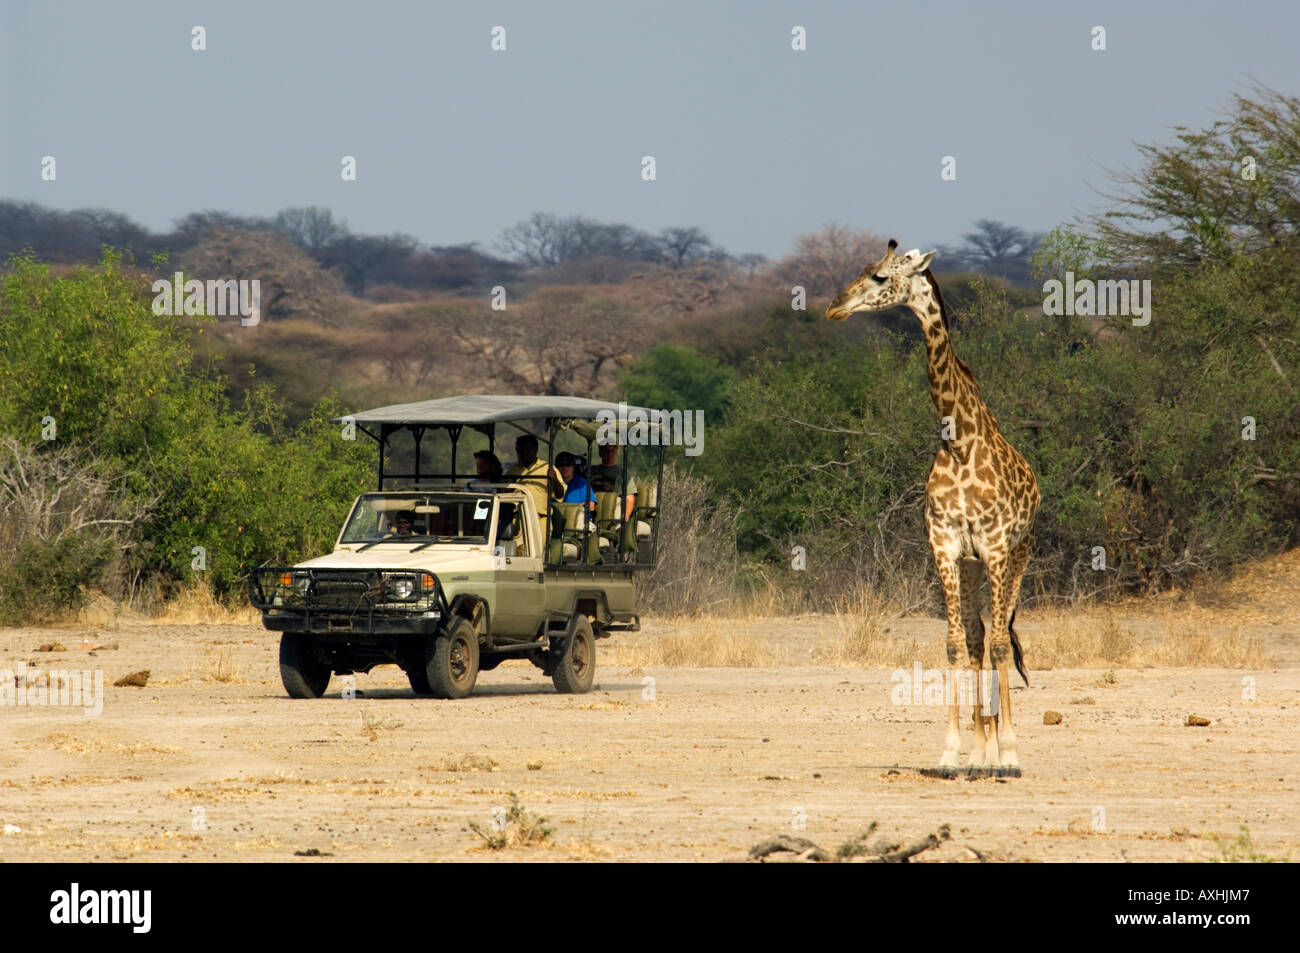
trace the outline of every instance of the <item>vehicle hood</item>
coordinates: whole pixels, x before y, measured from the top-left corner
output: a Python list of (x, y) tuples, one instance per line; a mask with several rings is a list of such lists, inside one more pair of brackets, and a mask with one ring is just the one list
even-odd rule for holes
[(354, 570), (367, 569), (394, 570), (426, 570), (436, 574), (443, 573), (492, 570), (492, 551), (484, 545), (479, 547), (440, 545), (416, 551), (414, 544), (382, 543), (360, 552), (340, 549), (328, 555), (298, 563), (295, 568), (325, 569), (329, 568)]

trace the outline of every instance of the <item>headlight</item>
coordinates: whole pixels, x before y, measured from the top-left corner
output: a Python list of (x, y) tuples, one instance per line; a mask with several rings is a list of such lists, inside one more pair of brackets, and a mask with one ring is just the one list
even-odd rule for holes
[(406, 576), (389, 579), (388, 585), (388, 589), (390, 596), (398, 600), (405, 601), (410, 600), (414, 594), (416, 585), (414, 578)]
[(310, 584), (310, 575), (303, 573), (299, 573), (294, 575), (293, 585), (298, 594), (302, 595), (306, 595)]

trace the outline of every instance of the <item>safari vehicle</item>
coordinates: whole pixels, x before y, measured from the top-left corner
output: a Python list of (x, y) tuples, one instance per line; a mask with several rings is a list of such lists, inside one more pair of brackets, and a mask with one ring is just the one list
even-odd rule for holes
[[(585, 693), (594, 681), (596, 639), (639, 628), (635, 587), (636, 574), (655, 565), (659, 512), (656, 490), (662, 481), (663, 446), (620, 447), (621, 481), (581, 503), (549, 502), (546, 513), (538, 513), (534, 498), (546, 495), (520, 482), (485, 483), (460, 470), (468, 442), (495, 449), (498, 424), (528, 434), (521, 422), (540, 425), (538, 457), (553, 465), (558, 443), (584, 449), (595, 459), (598, 414), (648, 410), (583, 398), (470, 395), (381, 408), (338, 419), (378, 442), (378, 489), (357, 497), (330, 554), (291, 566), (262, 566), (249, 575), (250, 602), (262, 611), (265, 628), (281, 632), (280, 669), (285, 690), (293, 698), (321, 698), (332, 678), (394, 663), (403, 669), (415, 694), (458, 699), (471, 693), (479, 673), (512, 658), (526, 658), (551, 677), (558, 692)], [(636, 454), (640, 486), (629, 495), (629, 456)], [(441, 440), (441, 454), (430, 446)]]

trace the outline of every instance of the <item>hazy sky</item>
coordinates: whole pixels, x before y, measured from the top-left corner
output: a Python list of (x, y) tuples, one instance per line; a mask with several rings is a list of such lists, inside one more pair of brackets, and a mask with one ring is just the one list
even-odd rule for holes
[[(0, 34), (0, 198), (35, 200), (57, 208), (108, 207), (159, 231), (187, 212), (211, 208), (262, 216), (291, 205), (326, 205), (358, 232), (407, 232), (430, 244), (495, 243), (501, 229), (539, 210), (632, 224), (645, 230), (696, 224), (730, 251), (782, 255), (795, 236), (833, 219), (897, 237), (907, 247), (955, 241), (979, 217), (1044, 230), (1098, 205), (1104, 170), (1135, 161), (1133, 143), (1168, 140), (1173, 125), (1205, 126), (1253, 79), (1289, 94), (1300, 92), (1300, 5), (1293, 2), (1025, 3), (706, 2), (349, 3), (26, 3), (3, 0)], [(357, 157), (357, 181), (341, 181), (342, 156)], [(956, 157), (957, 181), (940, 181), (944, 155)], [(507, 51), (491, 51), (491, 29), (505, 26)], [(56, 182), (39, 178), (45, 154), (57, 160)], [(206, 52), (190, 49), (193, 26), (206, 28)], [(657, 181), (642, 181), (641, 158), (655, 157)], [(806, 28), (807, 51), (791, 50), (794, 26)], [(1105, 27), (1107, 50), (1092, 51), (1092, 27)]]

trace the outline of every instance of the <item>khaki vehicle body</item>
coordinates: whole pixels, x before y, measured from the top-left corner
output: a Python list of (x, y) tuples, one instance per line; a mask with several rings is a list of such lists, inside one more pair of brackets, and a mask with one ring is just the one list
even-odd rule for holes
[[(281, 633), (281, 675), (292, 697), (321, 697), (332, 675), (368, 672), (376, 665), (396, 664), (406, 672), (416, 693), (455, 698), (470, 693), (479, 670), (492, 668), (509, 658), (526, 658), (552, 676), (559, 691), (587, 691), (593, 678), (595, 639), (638, 628), (634, 573), (653, 564), (658, 502), (623, 513), (613, 499), (579, 516), (579, 504), (557, 505), (543, 518), (536, 510), (536, 490), (517, 483), (463, 482), (455, 472), (455, 449), (447, 481), (411, 474), (385, 474), (383, 450), (392, 431), (406, 425), (385, 422), (380, 432), (379, 490), (358, 496), (331, 553), (289, 566), (261, 567), (250, 574), (250, 602), (262, 611), (265, 627)], [(385, 481), (408, 481), (407, 489), (383, 489)], [(596, 510), (615, 513), (613, 520), (596, 518)], [(565, 527), (566, 517), (581, 527)]]

